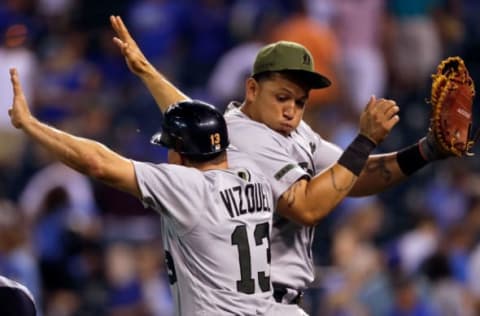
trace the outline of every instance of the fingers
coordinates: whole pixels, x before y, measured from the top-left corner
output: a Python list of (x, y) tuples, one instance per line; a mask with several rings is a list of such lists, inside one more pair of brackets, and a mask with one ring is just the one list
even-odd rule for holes
[(111, 25), (115, 32), (120, 36), (121, 34), (121, 29), (116, 17), (117, 16), (111, 15), (110, 18)]
[(369, 108), (369, 112), (375, 115), (385, 116), (386, 118), (390, 118), (394, 115), (399, 112), (399, 108), (396, 103), (395, 101), (387, 99), (382, 98), (377, 100), (374, 106), (370, 107)]
[(379, 143), (387, 136), (394, 126), (398, 123), (400, 119), (398, 114), (400, 109), (397, 105), (395, 101), (383, 98), (377, 99), (373, 96), (372, 96), (360, 118), (360, 129), (361, 133), (369, 137), (377, 143)]
[(110, 15), (109, 19), (112, 27), (115, 31), (117, 29), (116, 24), (115, 18), (114, 15)]
[(10, 77), (13, 89), (14, 96), (24, 95), (23, 94), (23, 93), (19, 79), (18, 73), (16, 68), (12, 68), (8, 71), (10, 72)]
[(385, 124), (385, 126), (389, 131), (400, 121), (400, 117), (397, 115), (393, 115)]
[(129, 32), (124, 23), (121, 17), (117, 15), (116, 20), (121, 30), (122, 34), (123, 34), (128, 37), (131, 37)]
[(129, 32), (120, 16), (118, 16), (110, 15), (110, 20), (112, 27), (120, 38), (124, 41), (128, 41), (133, 39), (132, 38)]
[(398, 113), (400, 109), (396, 104), (397, 103), (394, 103), (387, 107), (387, 108), (385, 112), (384, 112), (386, 117), (389, 118), (391, 118)]
[(113, 41), (122, 51), (127, 48), (128, 48), (128, 44), (123, 41), (117, 37), (115, 37), (114, 36)]
[(380, 99), (378, 99), (376, 105), (375, 104), (375, 109), (380, 113), (385, 113), (388, 109), (396, 104), (394, 101), (382, 98)]
[(400, 120), (398, 113), (400, 109), (397, 105), (395, 101), (381, 98), (377, 103), (375, 109), (380, 118), (383, 117), (384, 125), (387, 130), (391, 130)]
[(400, 109), (397, 105), (395, 101), (381, 98), (378, 102), (375, 109), (377, 110), (377, 114), (378, 114), (380, 118), (383, 117), (384, 125), (387, 130), (391, 130), (399, 121), (400, 119), (398, 113)]
[(376, 99), (375, 95), (371, 95), (369, 100), (365, 109), (365, 111), (370, 111), (376, 102), (377, 102)]
[(134, 58), (133, 55), (132, 51), (130, 48), (129, 44), (124, 42), (120, 39), (116, 37), (114, 37), (113, 40), (116, 45), (120, 48), (121, 52), (125, 58), (126, 57), (128, 60), (132, 60)]

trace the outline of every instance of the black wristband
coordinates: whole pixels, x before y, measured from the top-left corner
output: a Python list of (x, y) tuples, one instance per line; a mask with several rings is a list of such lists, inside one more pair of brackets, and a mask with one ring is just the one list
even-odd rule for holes
[(423, 156), (421, 152), (419, 142), (412, 145), (397, 152), (396, 158), (398, 163), (399, 167), (404, 174), (408, 176), (412, 174), (423, 167), (429, 162)]
[(418, 143), (420, 152), (423, 158), (428, 161), (433, 161), (448, 158), (448, 153), (442, 152), (438, 145), (437, 144), (432, 132), (428, 132), (426, 137), (421, 138)]
[(350, 171), (357, 176), (359, 176), (366, 163), (371, 152), (375, 149), (376, 145), (372, 140), (363, 135), (359, 134), (345, 150), (340, 158), (339, 157), (338, 163), (346, 168)]

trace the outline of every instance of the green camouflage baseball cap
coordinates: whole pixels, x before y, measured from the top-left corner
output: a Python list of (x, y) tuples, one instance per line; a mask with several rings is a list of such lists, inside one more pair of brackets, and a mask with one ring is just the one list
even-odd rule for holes
[(314, 62), (311, 54), (306, 47), (294, 42), (286, 41), (279, 41), (265, 46), (261, 48), (257, 55), (254, 63), (252, 76), (265, 72), (290, 71), (301, 72), (310, 84), (312, 89), (324, 88), (330, 86), (331, 84), (330, 80), (314, 70)]

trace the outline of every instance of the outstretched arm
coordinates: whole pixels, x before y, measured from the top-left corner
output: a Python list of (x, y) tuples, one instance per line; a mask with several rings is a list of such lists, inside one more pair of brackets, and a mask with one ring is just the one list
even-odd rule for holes
[(171, 104), (186, 100), (190, 100), (191, 99), (178, 89), (161, 74), (157, 70), (146, 58), (128, 31), (120, 16), (110, 16), (110, 20), (112, 27), (117, 35), (113, 40), (120, 49), (125, 58), (127, 64), (130, 70), (140, 78), (146, 86), (154, 98), (162, 114)]
[(426, 136), (413, 145), (394, 153), (372, 156), (367, 163), (362, 174), (351, 193), (355, 195), (366, 195), (379, 192), (394, 185), (420, 169), (428, 163), (450, 157), (460, 157), (473, 155), (470, 151), (475, 139), (471, 139), (472, 113), (473, 98), (475, 94), (474, 83), (468, 72), (464, 62), (459, 56), (446, 58), (438, 65), (437, 70), (432, 76), (431, 97), (430, 101), (432, 108), (429, 128)]
[(116, 188), (131, 194), (139, 198), (141, 197), (135, 176), (134, 168), (131, 161), (112, 151), (100, 143), (87, 139), (74, 136), (45, 124), (36, 119), (31, 113), (29, 108), (19, 81), (19, 77), (16, 69), (11, 69), (10, 74), (14, 97), (13, 103), (8, 112), (13, 126), (24, 131), (28, 136), (41, 145), (65, 164), (74, 169), (80, 172)]
[(421, 169), (428, 164), (437, 160), (448, 158), (449, 157), (439, 150), (438, 146), (432, 138), (431, 132), (421, 139), (416, 143), (396, 152), (370, 156), (358, 180), (349, 195), (354, 196), (364, 196), (379, 193), (393, 186), (406, 179), (414, 173)]
[(357, 181), (348, 196), (366, 196), (379, 193), (389, 188), (394, 186), (409, 177), (404, 174), (399, 166), (397, 159), (397, 152), (375, 155), (371, 155), (368, 160)]

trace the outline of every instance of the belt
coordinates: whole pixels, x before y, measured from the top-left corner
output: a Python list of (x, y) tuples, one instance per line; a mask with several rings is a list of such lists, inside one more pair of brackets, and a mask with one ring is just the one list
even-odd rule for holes
[(301, 290), (297, 290), (289, 288), (283, 287), (274, 287), (274, 290), (273, 295), (276, 302), (286, 304), (294, 304), (299, 305), (302, 303), (303, 299), (304, 292)]

